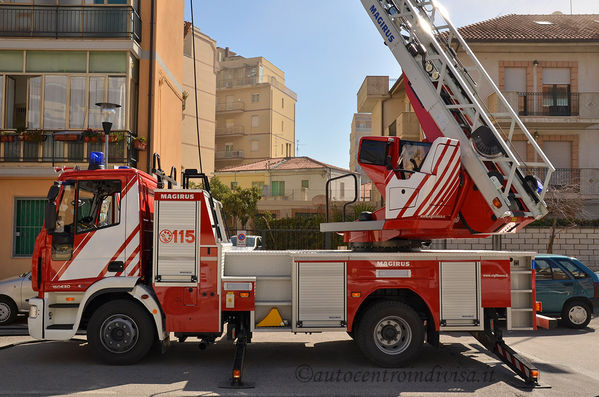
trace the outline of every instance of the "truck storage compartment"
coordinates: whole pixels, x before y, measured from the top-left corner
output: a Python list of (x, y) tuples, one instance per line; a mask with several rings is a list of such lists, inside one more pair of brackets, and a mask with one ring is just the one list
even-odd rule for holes
[(297, 328), (346, 328), (346, 262), (297, 262)]

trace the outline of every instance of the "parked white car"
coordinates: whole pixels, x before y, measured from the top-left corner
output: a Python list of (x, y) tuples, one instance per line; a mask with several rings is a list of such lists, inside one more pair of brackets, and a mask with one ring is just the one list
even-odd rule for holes
[(31, 281), (31, 272), (30, 272), (19, 275), (20, 276), (0, 281), (0, 326), (9, 324), (14, 322), (19, 312), (24, 313), (28, 312), (29, 308), (28, 300), (36, 295), (32, 288)]

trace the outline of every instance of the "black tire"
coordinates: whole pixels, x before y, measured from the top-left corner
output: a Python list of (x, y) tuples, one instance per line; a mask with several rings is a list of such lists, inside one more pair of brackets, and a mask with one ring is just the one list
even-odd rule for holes
[(393, 301), (381, 301), (370, 306), (361, 318), (355, 335), (359, 348), (368, 359), (377, 365), (390, 368), (405, 366), (420, 351), (424, 340), (424, 327), (423, 322), (412, 308), (404, 303)]
[(16, 320), (18, 309), (15, 302), (9, 297), (2, 296), (0, 299), (0, 326), (8, 325), (12, 323)]
[(566, 303), (563, 308), (562, 313), (562, 319), (566, 324), (570, 328), (580, 329), (584, 328), (588, 325), (591, 320), (592, 314), (591, 310), (585, 302), (581, 300), (573, 300)]
[(142, 359), (150, 350), (156, 339), (155, 324), (145, 308), (134, 302), (126, 300), (116, 300), (104, 304), (97, 309), (91, 317), (87, 327), (87, 339), (94, 355), (103, 362), (113, 365), (126, 365), (135, 363)]

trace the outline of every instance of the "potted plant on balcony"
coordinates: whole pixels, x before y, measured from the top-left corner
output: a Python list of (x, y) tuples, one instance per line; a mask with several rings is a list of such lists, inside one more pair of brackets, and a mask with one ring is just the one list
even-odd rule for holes
[(55, 132), (53, 136), (55, 141), (79, 141), (81, 136), (80, 134), (73, 132), (71, 133), (67, 131), (62, 131), (64, 132)]
[[(121, 132), (111, 132), (108, 137), (108, 142), (111, 143), (118, 143), (123, 141), (124, 139), (124, 134)], [(102, 142), (104, 142), (107, 140), (106, 139), (105, 135), (102, 135), (101, 138)]]
[(28, 130), (24, 131), (20, 134), (20, 138), (22, 141), (39, 143), (45, 141), (47, 137), (41, 129), (37, 129), (33, 130)]
[(134, 144), (134, 148), (137, 150), (141, 151), (145, 151), (147, 147), (147, 145), (146, 138), (142, 136), (143, 137), (136, 137), (133, 142)]
[(92, 128), (87, 128), (83, 133), (83, 137), (85, 142), (90, 142), (94, 143), (99, 141), (101, 137), (101, 133), (99, 131), (91, 129)]
[(17, 136), (13, 131), (1, 131), (0, 134), (0, 142), (8, 142), (6, 143), (14, 142), (14, 141)]

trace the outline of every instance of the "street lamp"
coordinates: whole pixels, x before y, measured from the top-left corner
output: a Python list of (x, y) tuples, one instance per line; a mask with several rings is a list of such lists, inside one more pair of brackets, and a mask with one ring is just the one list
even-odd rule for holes
[(112, 121), (117, 109), (122, 106), (117, 104), (106, 102), (101, 102), (95, 104), (101, 108), (102, 121), (102, 125), (105, 135), (105, 169), (108, 169), (108, 154), (109, 140), (109, 136), (113, 123)]

